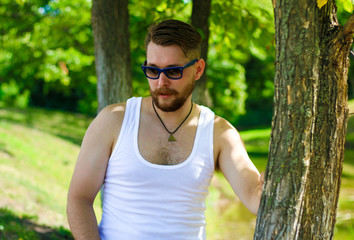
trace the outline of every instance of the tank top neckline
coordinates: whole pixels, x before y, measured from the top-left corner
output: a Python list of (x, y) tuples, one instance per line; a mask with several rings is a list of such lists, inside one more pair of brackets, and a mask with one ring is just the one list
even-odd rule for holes
[(138, 105), (135, 112), (135, 115), (134, 120), (135, 118), (134, 127), (134, 137), (133, 135), (134, 143), (134, 150), (137, 156), (140, 161), (141, 162), (147, 166), (154, 168), (163, 169), (176, 169), (181, 168), (189, 164), (192, 160), (194, 155), (197, 150), (197, 146), (199, 141), (200, 135), (200, 129), (201, 129), (200, 125), (201, 121), (200, 120), (203, 116), (204, 110), (202, 105), (201, 107), (201, 111), (199, 115), (197, 128), (194, 140), (193, 145), (192, 151), (186, 159), (180, 163), (171, 165), (165, 165), (152, 163), (144, 158), (141, 154), (139, 149), (138, 142), (138, 132), (140, 123), (141, 105), (142, 101), (142, 97), (140, 97), (138, 101)]

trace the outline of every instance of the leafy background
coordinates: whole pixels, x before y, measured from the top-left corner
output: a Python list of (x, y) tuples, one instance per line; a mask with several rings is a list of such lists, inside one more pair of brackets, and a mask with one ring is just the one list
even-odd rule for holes
[[(91, 23), (91, 0), (0, 0), (0, 239), (70, 239), (65, 212), (66, 192), (84, 132), (97, 111), (96, 83), (93, 41)], [(274, 22), (271, 1), (247, 0), (213, 0), (211, 9), (208, 63), (208, 88), (213, 104), (211, 108), (219, 115), (227, 119), (241, 131), (249, 154), (261, 172), (267, 163), (267, 157), (274, 88)], [(133, 92), (135, 96), (145, 96), (149, 94), (147, 82), (140, 69), (141, 64), (145, 59), (144, 39), (147, 27), (157, 19), (174, 18), (189, 22), (192, 8), (191, 0), (157, 0), (145, 1), (129, 0), (130, 24), (130, 40), (132, 60)], [(255, 218), (248, 213), (237, 200), (225, 181), (219, 174), (215, 176), (208, 200), (208, 232), (211, 239), (232, 239), (236, 234), (241, 239), (251, 239)], [(354, 239), (354, 198), (353, 187), (354, 181), (353, 122), (351, 118), (348, 127), (345, 162), (336, 233), (337, 239)], [(351, 15), (353, 8), (350, 0), (337, 0), (339, 22), (343, 24)], [(349, 99), (354, 95), (353, 63), (349, 72)], [(99, 198), (95, 204), (96, 213), (100, 213)], [(354, 106), (352, 101), (349, 109), (354, 113)]]

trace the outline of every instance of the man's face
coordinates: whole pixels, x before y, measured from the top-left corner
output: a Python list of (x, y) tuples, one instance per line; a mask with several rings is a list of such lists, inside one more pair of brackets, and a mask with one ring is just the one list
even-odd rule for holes
[[(184, 69), (182, 78), (175, 80), (168, 78), (163, 72), (158, 79), (148, 79), (149, 81), (151, 95), (155, 105), (160, 109), (167, 112), (177, 111), (188, 99), (189, 101), (195, 85), (196, 75), (196, 66), (194, 65)], [(190, 61), (179, 47), (175, 45), (167, 46), (161, 46), (150, 42), (147, 49), (147, 66), (156, 67), (160, 69), (170, 67), (183, 66)]]

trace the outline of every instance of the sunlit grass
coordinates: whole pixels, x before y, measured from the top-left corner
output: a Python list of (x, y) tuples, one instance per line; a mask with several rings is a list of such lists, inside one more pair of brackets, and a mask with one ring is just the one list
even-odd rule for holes
[[(80, 115), (37, 109), (20, 110), (14, 109), (0, 109), (0, 174), (1, 178), (0, 185), (0, 208), (5, 208), (11, 209), (19, 213), (24, 213), (38, 217), (38, 223), (43, 224), (48, 224), (52, 226), (63, 226), (68, 227), (65, 210), (66, 206), (66, 196), (72, 173), (79, 150), (81, 140), (87, 127), (92, 119)], [(100, 210), (99, 203), (97, 203), (96, 208), (99, 213)]]

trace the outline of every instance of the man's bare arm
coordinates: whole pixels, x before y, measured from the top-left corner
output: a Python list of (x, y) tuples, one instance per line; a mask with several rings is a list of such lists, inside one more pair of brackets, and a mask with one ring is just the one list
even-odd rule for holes
[(81, 148), (75, 168), (68, 193), (67, 212), (70, 228), (75, 239), (100, 239), (98, 230), (97, 221), (93, 208), (93, 203), (95, 198), (103, 183), (107, 166), (108, 160), (112, 150), (113, 144), (116, 139), (117, 127), (123, 118), (123, 111), (119, 111), (114, 113), (114, 109), (120, 108), (111, 106), (105, 109), (97, 116), (88, 129), (83, 140)]
[(249, 158), (244, 145), (238, 132), (232, 125), (222, 118), (218, 118), (215, 123), (216, 131), (215, 129), (215, 134), (217, 134), (219, 145), (218, 143), (219, 148), (218, 163), (220, 169), (236, 194), (241, 201), (252, 213), (256, 215), (258, 211), (262, 190), (264, 174), (260, 175), (257, 169)]

